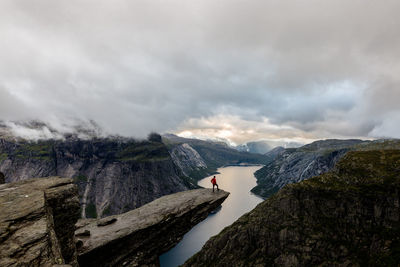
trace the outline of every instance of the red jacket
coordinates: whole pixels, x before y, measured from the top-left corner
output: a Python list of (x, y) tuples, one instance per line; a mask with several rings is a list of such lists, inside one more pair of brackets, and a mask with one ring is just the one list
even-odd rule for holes
[(214, 186), (216, 183), (216, 178), (215, 177), (211, 179), (211, 182)]

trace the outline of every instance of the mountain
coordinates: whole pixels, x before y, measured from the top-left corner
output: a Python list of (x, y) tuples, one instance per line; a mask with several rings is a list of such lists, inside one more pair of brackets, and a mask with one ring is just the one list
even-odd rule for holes
[(58, 176), (72, 178), (78, 186), (81, 205), (81, 211), (82, 217), (102, 217), (113, 214), (117, 214), (128, 211), (141, 206), (161, 196), (197, 187), (194, 181), (183, 174), (179, 167), (175, 165), (166, 146), (162, 142), (130, 139), (124, 138), (96, 138), (85, 140), (74, 137), (63, 140), (41, 140), (36, 142), (20, 139), (16, 140), (0, 139), (0, 172), (4, 173), (7, 183), (37, 177)]
[[(348, 151), (355, 150), (366, 150), (400, 148), (400, 140), (378, 140), (374, 141), (350, 140), (341, 140), (329, 139), (317, 141), (299, 148), (281, 149), (275, 156), (274, 160), (268, 163), (262, 168), (255, 173), (257, 180), (257, 186), (251, 190), (252, 192), (263, 197), (268, 197), (276, 192), (285, 185), (291, 183), (295, 183), (326, 172), (332, 169), (335, 165)], [(267, 155), (271, 158), (273, 155)]]
[(196, 139), (183, 138), (172, 134), (163, 135), (163, 141), (167, 146), (176, 165), (180, 167), (187, 176), (197, 179), (199, 179), (216, 172), (217, 168), (228, 165), (253, 164), (265, 164), (271, 160), (268, 156), (246, 152), (241, 152), (229, 146), (223, 142), (207, 141)]
[[(102, 138), (96, 136), (95, 132), (82, 127), (76, 134), (62, 134), (53, 129), (49, 135), (44, 134), (36, 135), (41, 138), (34, 141), (15, 136), (8, 126), (0, 127), (4, 131), (0, 141), (0, 174), (4, 173), (6, 182), (12, 182), (37, 177), (59, 176), (73, 178), (79, 189), (81, 208), (81, 216), (91, 218), (123, 213), (143, 205), (157, 198), (169, 194), (190, 189), (197, 188), (196, 180), (215, 172), (218, 168), (228, 164), (261, 164), (269, 161), (266, 156), (237, 151), (231, 148), (224, 143), (181, 138), (173, 135), (162, 137), (154, 133), (149, 135), (149, 140), (136, 140), (131, 138), (115, 137)], [(51, 127), (39, 122), (31, 122), (27, 124), (18, 123), (11, 127), (20, 127), (24, 132), (35, 131), (44, 132)], [(55, 135), (56, 139), (44, 139)]]
[(277, 193), (260, 204), (255, 209), (241, 217), (237, 221), (209, 240), (198, 253), (186, 262), (183, 266), (232, 266), (232, 262), (236, 266), (397, 266), (400, 261), (400, 150), (381, 150), (377, 151), (352, 151), (343, 156), (334, 169), (328, 173), (294, 184), (287, 185)]

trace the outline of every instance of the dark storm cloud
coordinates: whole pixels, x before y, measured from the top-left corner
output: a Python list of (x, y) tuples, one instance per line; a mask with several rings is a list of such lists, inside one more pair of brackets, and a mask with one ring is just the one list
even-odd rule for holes
[[(399, 89), (400, 23), (398, 1), (154, 1), (42, 1), (4, 1), (0, 2), (0, 119), (7, 120), (35, 118), (59, 124), (73, 120), (95, 120), (108, 132), (142, 137), (151, 131), (182, 131), (187, 127), (194, 128), (193, 121), (200, 123), (197, 129), (207, 129), (199, 122), (219, 118), (220, 125), (208, 122), (207, 127), (223, 128), (222, 124), (234, 122), (239, 130), (234, 131), (240, 141), (271, 134), (271, 127), (256, 126), (267, 122), (274, 126), (274, 139), (282, 129), (282, 138), (293, 138), (293, 133), (304, 138), (390, 136), (399, 136)], [(259, 135), (248, 134), (251, 127), (258, 129)]]

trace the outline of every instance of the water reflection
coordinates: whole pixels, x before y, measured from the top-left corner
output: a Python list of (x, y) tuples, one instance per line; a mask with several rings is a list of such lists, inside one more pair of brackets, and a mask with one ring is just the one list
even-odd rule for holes
[[(263, 201), (262, 199), (249, 192), (256, 184), (256, 180), (253, 173), (262, 167), (260, 166), (254, 166), (246, 167), (232, 166), (218, 169), (217, 182), (220, 188), (226, 191), (230, 192), (230, 196), (225, 200), (220, 211), (209, 215), (207, 219), (197, 225), (189, 232), (185, 235), (181, 242), (168, 252), (160, 256), (160, 263), (162, 267), (174, 267), (184, 263), (188, 258), (198, 252), (209, 238), (217, 234), (225, 227), (231, 224), (245, 213), (251, 210), (259, 203)], [(199, 185), (208, 188), (212, 188), (211, 177), (208, 177), (197, 182)]]

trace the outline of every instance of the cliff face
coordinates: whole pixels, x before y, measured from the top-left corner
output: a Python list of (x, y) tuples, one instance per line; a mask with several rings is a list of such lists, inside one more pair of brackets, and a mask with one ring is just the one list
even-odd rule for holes
[(314, 176), (322, 174), (330, 170), (334, 167), (338, 160), (342, 158), (347, 152), (358, 147), (365, 145), (371, 142), (358, 140), (321, 140), (299, 148), (282, 149), (271, 151), (275, 155), (269, 155), (274, 159), (255, 173), (258, 185), (251, 192), (266, 198), (273, 194), (287, 184), (299, 182)]
[(46, 179), (35, 179), (9, 184), (0, 185), (0, 266), (53, 266), (53, 264), (61, 264), (65, 263), (74, 266), (78, 266), (74, 237), (75, 223), (79, 216), (79, 202), (77, 190), (71, 179), (51, 178)]
[(185, 263), (185, 266), (230, 266), (234, 262), (236, 266), (397, 266), (400, 260), (400, 150), (395, 150), (348, 152), (332, 171), (296, 184), (288, 185), (273, 196), (257, 206), (254, 210), (243, 216), (232, 225), (226, 228), (218, 235), (210, 239), (205, 245), (202, 250)]
[(192, 148), (188, 143), (184, 143), (171, 147), (170, 153), (175, 164), (182, 170), (185, 175), (190, 176), (191, 173), (196, 172), (200, 172), (203, 170), (207, 169), (207, 165), (197, 151)]
[(207, 217), (209, 213), (215, 209), (230, 195), (222, 190), (213, 193), (211, 189), (196, 189), (165, 196), (132, 211), (119, 215), (110, 216), (99, 220), (80, 220), (76, 234), (78, 239), (77, 246), (79, 255), (78, 259), (81, 266), (159, 266), (159, 255), (169, 250), (181, 240), (184, 234), (199, 222)]
[(136, 141), (129, 139), (96, 139), (90, 140), (68, 139), (64, 141), (56, 141), (52, 140), (35, 142), (0, 140), (0, 171), (5, 174), (7, 183), (34, 177), (59, 176), (73, 178), (78, 187), (82, 209), (81, 213), (83, 217), (102, 217), (113, 214), (119, 214), (143, 205), (161, 196), (197, 187), (174, 163), (165, 145), (159, 142), (143, 141)]

